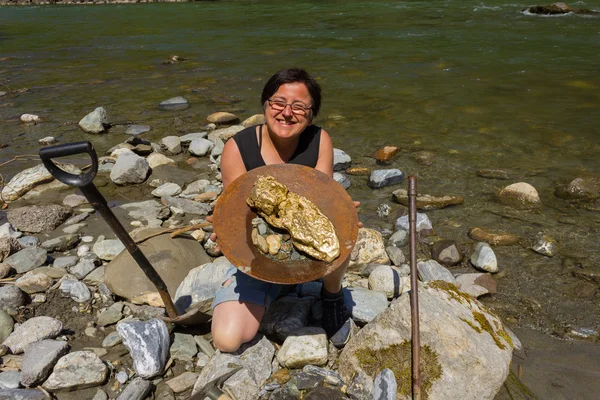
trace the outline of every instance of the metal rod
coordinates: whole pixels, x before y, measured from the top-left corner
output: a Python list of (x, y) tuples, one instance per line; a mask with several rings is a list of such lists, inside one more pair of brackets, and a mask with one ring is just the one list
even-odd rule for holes
[(411, 316), (411, 334), (412, 356), (412, 383), (413, 399), (420, 400), (420, 335), (419, 320), (418, 297), (418, 277), (416, 257), (416, 244), (417, 238), (416, 221), (417, 217), (416, 200), (417, 193), (415, 176), (408, 176), (409, 222), (410, 252), (411, 288), (410, 294)]
[(167, 286), (163, 280), (125, 229), (110, 209), (107, 204), (105, 199), (92, 182), (79, 188), (96, 211), (98, 211), (125, 247), (132, 257), (138, 264), (148, 278), (156, 287), (166, 308), (169, 318), (176, 318), (178, 314), (171, 298), (168, 292)]

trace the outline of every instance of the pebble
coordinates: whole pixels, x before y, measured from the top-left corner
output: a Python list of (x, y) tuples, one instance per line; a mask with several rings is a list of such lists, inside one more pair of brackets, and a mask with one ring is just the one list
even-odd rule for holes
[(185, 109), (189, 107), (188, 101), (184, 98), (180, 96), (170, 98), (161, 102), (159, 105), (159, 109), (164, 110), (181, 110)]
[(129, 135), (134, 135), (134, 136), (147, 132), (151, 130), (150, 126), (146, 125), (130, 125), (127, 129), (125, 133)]
[(118, 332), (115, 331), (108, 334), (105, 338), (102, 343), (102, 347), (105, 348), (110, 348), (115, 346), (118, 344), (122, 343), (122, 340)]
[(48, 276), (42, 273), (37, 273), (34, 271), (30, 271), (15, 281), (15, 284), (23, 291), (30, 294), (41, 292), (45, 292), (53, 284), (53, 280)]
[(126, 383), (129, 378), (128, 374), (124, 371), (119, 371), (115, 376), (116, 380), (120, 382), (122, 384)]
[(478, 242), (472, 254), (470, 259), (472, 264), (476, 267), (485, 271), (489, 272), (494, 273), (498, 272), (498, 268), (497, 261), (495, 254), (489, 244), (482, 242)]
[(144, 400), (151, 391), (153, 387), (152, 383), (140, 377), (136, 377), (131, 381), (123, 391), (117, 398), (117, 400)]
[[(416, 229), (418, 233), (424, 232), (425, 233), (433, 231), (433, 227), (431, 222), (426, 214), (422, 213), (417, 213), (416, 224)], [(409, 231), (409, 215), (399, 217), (396, 221), (395, 226), (396, 230), (400, 230)]]
[(42, 145), (46, 145), (44, 146), (55, 144), (57, 143), (57, 141), (54, 137), (50, 136), (48, 136), (43, 138), (38, 140), (38, 142)]
[(61, 291), (65, 294), (69, 296), (75, 301), (79, 303), (85, 302), (91, 299), (91, 293), (88, 287), (84, 283), (79, 281), (75, 279), (64, 279), (61, 283), (59, 287)]
[(7, 311), (10, 314), (16, 313), (16, 309), (21, 306), (25, 304), (26, 299), (24, 293), (17, 286), (8, 285), (0, 287), (0, 309)]

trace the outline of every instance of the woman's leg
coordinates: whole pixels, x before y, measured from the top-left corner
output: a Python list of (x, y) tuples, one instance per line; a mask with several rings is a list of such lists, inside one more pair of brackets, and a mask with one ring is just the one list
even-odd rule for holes
[(341, 286), (345, 272), (349, 264), (349, 259), (336, 270), (322, 278), (323, 286), (321, 294), (323, 310), (323, 327), (326, 332), (328, 337), (332, 337), (344, 324), (350, 317), (345, 305), (343, 292)]
[(216, 348), (223, 352), (234, 352), (244, 343), (253, 339), (257, 333), (259, 328), (260, 322), (266, 310), (265, 307), (255, 304), (238, 301), (229, 301), (219, 304), (214, 308), (211, 327), (213, 343)]

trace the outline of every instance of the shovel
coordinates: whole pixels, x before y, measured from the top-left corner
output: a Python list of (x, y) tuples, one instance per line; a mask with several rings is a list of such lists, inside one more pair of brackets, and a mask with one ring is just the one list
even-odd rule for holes
[[(197, 308), (189, 310), (184, 314), (179, 315), (169, 294), (166, 284), (110, 209), (106, 201), (93, 182), (98, 170), (98, 159), (92, 144), (88, 141), (84, 141), (46, 147), (39, 150), (39, 155), (44, 165), (54, 178), (65, 184), (79, 188), (88, 201), (103, 218), (119, 239), (150, 281), (156, 288), (166, 308), (168, 316), (164, 321), (184, 325), (195, 325), (206, 321), (208, 317)], [(58, 167), (51, 159), (59, 157), (70, 156), (86, 153), (91, 157), (92, 165), (90, 170), (80, 175), (71, 174)]]

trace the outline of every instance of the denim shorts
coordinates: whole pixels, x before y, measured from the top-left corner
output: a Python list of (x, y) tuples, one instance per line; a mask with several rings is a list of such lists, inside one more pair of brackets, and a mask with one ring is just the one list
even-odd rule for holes
[(266, 282), (256, 279), (242, 272), (231, 264), (220, 287), (217, 291), (212, 306), (213, 308), (222, 303), (229, 301), (239, 301), (245, 303), (251, 303), (260, 305), (266, 308), (276, 299), (283, 285)]

